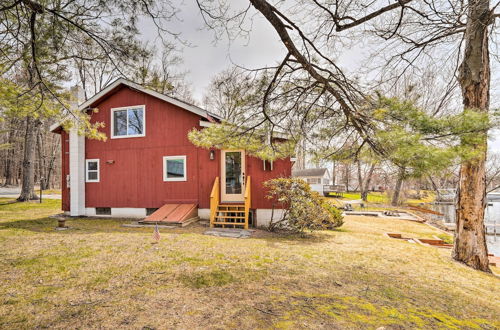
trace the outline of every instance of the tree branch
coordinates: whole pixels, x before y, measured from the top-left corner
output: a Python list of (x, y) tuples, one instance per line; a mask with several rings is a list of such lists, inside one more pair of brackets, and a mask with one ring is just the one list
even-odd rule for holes
[[(336, 30), (338, 32), (357, 26), (366, 22), (387, 12), (397, 8), (402, 7), (407, 4), (414, 0), (398, 0), (396, 3), (389, 5), (379, 9), (361, 18), (357, 19), (350, 23), (342, 25), (338, 24), (335, 25), (337, 25)], [(338, 16), (336, 19), (339, 20)]]

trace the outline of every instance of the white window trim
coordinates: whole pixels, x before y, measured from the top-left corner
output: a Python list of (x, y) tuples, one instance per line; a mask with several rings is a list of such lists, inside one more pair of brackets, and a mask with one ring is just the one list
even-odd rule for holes
[[(184, 155), (180, 156), (164, 156), (163, 159), (163, 180), (164, 182), (175, 181), (187, 181), (187, 157)], [(181, 159), (183, 160), (184, 170), (184, 177), (182, 178), (167, 178), (167, 160), (179, 160), (177, 159)]]
[[(144, 137), (146, 134), (146, 116), (145, 105), (133, 105), (135, 106), (130, 106), (114, 108), (111, 108), (110, 115), (111, 113), (111, 126), (110, 124), (111, 129), (110, 133), (111, 139), (128, 138), (140, 137)], [(114, 112), (116, 111), (132, 109), (133, 108), (141, 108), (143, 111), (143, 134), (116, 136), (114, 134)], [(128, 129), (128, 112), (127, 114), (127, 131)]]
[[(98, 159), (86, 159), (85, 164), (85, 182), (100, 182), (100, 160)], [(95, 180), (90, 180), (88, 174), (89, 174), (88, 163), (90, 162), (97, 162), (97, 179)], [(93, 169), (92, 172), (95, 172)]]

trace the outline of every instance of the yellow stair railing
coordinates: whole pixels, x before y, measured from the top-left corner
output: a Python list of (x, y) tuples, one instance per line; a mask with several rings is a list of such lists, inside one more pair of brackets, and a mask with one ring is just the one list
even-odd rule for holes
[(217, 211), (220, 201), (220, 190), (219, 177), (216, 177), (210, 196), (210, 227), (214, 227), (214, 223), (216, 218)]
[[(235, 227), (236, 226), (243, 226), (245, 230), (249, 228), (249, 217), (251, 205), (251, 179), (249, 175), (246, 180), (244, 195), (244, 204), (232, 204), (224, 205), (220, 204), (220, 184), (219, 177), (216, 178), (210, 196), (210, 227), (215, 227), (216, 224), (224, 227), (228, 225)], [(238, 222), (238, 219), (244, 220), (244, 222)], [(244, 212), (244, 216), (238, 214), (242, 214)]]
[(247, 176), (247, 177), (244, 196), (245, 216), (245, 220), (244, 229), (248, 229), (249, 223), (249, 214), (251, 206), (251, 177)]

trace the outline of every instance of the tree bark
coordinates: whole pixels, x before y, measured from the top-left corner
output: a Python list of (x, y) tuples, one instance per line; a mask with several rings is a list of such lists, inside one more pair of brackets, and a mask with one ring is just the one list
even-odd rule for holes
[(366, 178), (365, 180), (364, 187), (362, 185), (361, 198), (364, 202), (367, 202), (369, 188), (373, 174), (375, 168), (375, 164), (371, 164), (371, 165)]
[[(461, 164), (456, 213), (456, 227), (453, 254), (453, 258), (475, 269), (490, 272), (486, 244), (484, 222), (486, 187), (486, 179), (485, 166), (487, 147), (487, 132), (479, 136), (480, 141), (474, 145), (475, 149), (480, 151), (480, 155), (473, 159)], [(487, 112), (489, 108), (490, 80), (490, 73), (488, 35), (488, 26), (491, 19), (490, 0), (470, 0), (469, 3), (465, 36), (465, 43), (464, 56), (460, 68), (459, 81), (462, 92), (464, 109), (470, 109), (482, 112)]]
[(8, 136), (8, 140), (9, 148), (6, 152), (7, 156), (6, 155), (5, 170), (5, 179), (4, 186), (14, 185), (15, 183), (14, 179), (15, 169), (15, 148), (14, 144), (16, 135), (16, 123), (14, 119), (12, 119), (9, 126), (10, 127)]
[(33, 200), (38, 198), (34, 191), (35, 159), (36, 134), (41, 123), (40, 119), (35, 119), (29, 116), (26, 119), (26, 131), (24, 145), (24, 153), (22, 167), (22, 184), (21, 193), (17, 200), (20, 201), (26, 201)]
[(394, 192), (392, 197), (391, 204), (393, 206), (397, 206), (399, 203), (399, 198), (401, 190), (405, 175), (405, 169), (403, 168), (402, 170), (401, 168), (398, 174), (398, 175)]
[(349, 187), (350, 171), (350, 167), (348, 163), (346, 163), (344, 164), (345, 176), (345, 182), (344, 180), (346, 187), (346, 192), (349, 192)]
[(358, 159), (357, 163), (357, 167), (358, 181), (358, 188), (361, 194), (363, 193), (363, 180), (361, 167), (361, 163)]
[(46, 178), (46, 159), (44, 149), (44, 144), (41, 130), (39, 127), (36, 133), (36, 140), (38, 159), (38, 181), (40, 181), (41, 189), (45, 191), (45, 180), (41, 180)]
[(336, 183), (336, 161), (332, 161), (332, 184), (335, 185)]

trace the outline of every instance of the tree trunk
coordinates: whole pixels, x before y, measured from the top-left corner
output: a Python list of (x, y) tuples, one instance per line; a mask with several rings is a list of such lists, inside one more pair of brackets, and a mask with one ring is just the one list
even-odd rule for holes
[(369, 188), (373, 174), (375, 168), (375, 164), (371, 164), (369, 171), (366, 178), (365, 179), (365, 183), (361, 193), (361, 199), (365, 202), (367, 202)]
[(361, 196), (363, 196), (363, 180), (361, 166), (361, 161), (358, 160), (357, 163), (358, 181), (358, 186), (360, 193)]
[(391, 205), (393, 206), (397, 206), (399, 203), (399, 198), (402, 186), (404, 179), (405, 173), (405, 169), (403, 168), (402, 170), (401, 168), (398, 174), (398, 175), (394, 192), (392, 198)]
[(43, 190), (47, 189), (45, 187), (46, 171), (47, 166), (46, 165), (46, 159), (44, 149), (44, 143), (41, 130), (39, 128), (36, 133), (37, 148), (38, 160), (38, 172), (39, 176), (38, 180), (40, 183), (42, 191)]
[[(475, 269), (491, 272), (489, 268), (485, 235), (484, 221), (486, 186), (485, 166), (487, 147), (487, 131), (479, 136), (480, 140), (474, 144), (475, 149), (480, 151), (480, 155), (474, 159), (468, 161), (461, 165), (456, 213), (456, 227), (453, 254), (453, 258)], [(465, 44), (464, 57), (460, 67), (459, 81), (462, 92), (464, 109), (470, 109), (481, 112), (487, 112), (489, 108), (490, 72), (488, 41), (488, 27), (491, 19), (490, 6), (490, 0), (470, 0), (469, 4), (465, 37)], [(470, 143), (465, 140), (461, 143)]]
[(33, 200), (38, 198), (34, 191), (35, 159), (36, 135), (38, 129), (41, 124), (40, 120), (29, 117), (26, 117), (26, 131), (24, 145), (24, 153), (22, 167), (22, 184), (21, 193), (17, 200), (20, 201), (26, 201)]
[(6, 152), (7, 156), (6, 155), (5, 172), (5, 179), (4, 186), (15, 185), (14, 177), (15, 173), (15, 148), (14, 144), (16, 135), (16, 126), (15, 121), (13, 118), (9, 126), (10, 127), (8, 136), (8, 140), (9, 148)]
[(54, 168), (55, 157), (53, 157), (49, 160), (49, 164), (46, 172), (46, 176), (43, 182), (43, 186), (42, 189), (45, 190), (50, 189), (52, 186), (51, 180), (52, 178), (52, 172)]
[(336, 163), (335, 161), (331, 162), (333, 163), (332, 168), (332, 184), (335, 185), (336, 183)]
[(435, 182), (429, 174), (428, 178), (432, 186), (432, 189), (437, 193), (439, 189)]
[(345, 174), (345, 178), (346, 192), (349, 192), (349, 187), (350, 171), (350, 167), (348, 163), (346, 163), (344, 164)]

